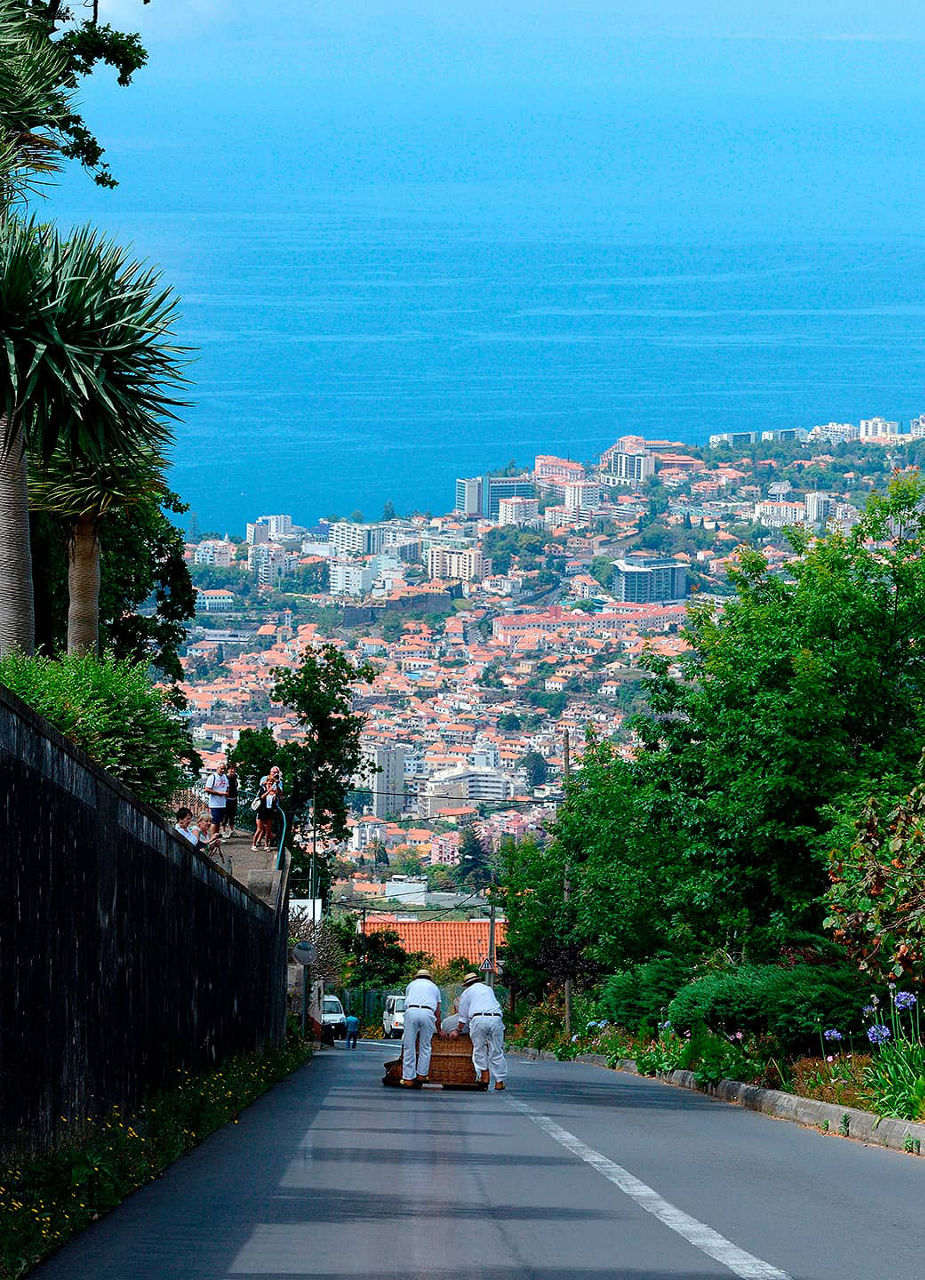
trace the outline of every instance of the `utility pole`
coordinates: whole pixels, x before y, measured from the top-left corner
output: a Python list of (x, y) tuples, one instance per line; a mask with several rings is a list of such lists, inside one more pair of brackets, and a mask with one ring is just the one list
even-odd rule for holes
[(362, 1007), (362, 1014), (361, 1033), (366, 1021), (366, 993), (367, 971), (367, 956), (366, 949), (367, 943), (366, 928), (365, 930), (367, 909), (365, 905), (361, 909), (361, 936), (363, 940), (362, 944), (361, 967)]
[[(494, 895), (490, 899), (488, 958), (490, 968), (487, 977), (488, 984), (492, 989), (495, 984), (495, 941), (496, 907)], [(492, 885), (490, 889), (494, 888), (495, 878), (493, 872), (492, 877)]]
[[(568, 1037), (572, 1035), (572, 981), (570, 977), (566, 977), (564, 987), (565, 1009), (565, 1030)], [(563, 780), (567, 783), (570, 777), (570, 744), (569, 729), (564, 729), (563, 734)], [(563, 890), (563, 900), (567, 905), (570, 895), (570, 889), (569, 868), (566, 864), (564, 875)]]

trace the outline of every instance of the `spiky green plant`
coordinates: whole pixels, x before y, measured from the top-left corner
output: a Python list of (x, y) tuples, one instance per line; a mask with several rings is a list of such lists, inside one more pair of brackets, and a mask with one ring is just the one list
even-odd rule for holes
[(139, 448), (162, 450), (171, 438), (169, 423), (181, 402), (174, 395), (181, 383), (182, 350), (170, 341), (177, 314), (177, 299), (156, 271), (89, 227), (63, 240), (53, 228), (13, 218), (0, 227), (0, 457), (0, 654), (16, 647), (29, 654), (34, 646), (34, 629), (28, 523), (27, 451), (41, 468), (57, 455), (71, 468), (100, 468), (116, 456), (128, 457)]

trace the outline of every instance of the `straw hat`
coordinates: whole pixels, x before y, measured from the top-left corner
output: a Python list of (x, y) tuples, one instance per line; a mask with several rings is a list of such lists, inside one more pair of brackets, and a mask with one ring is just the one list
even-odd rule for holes
[(481, 980), (479, 974), (475, 972), (469, 972), (464, 976), (463, 985), (465, 987)]
[(421, 968), (415, 973), (415, 978), (423, 978), (432, 980), (432, 975), (430, 971), (425, 968)]

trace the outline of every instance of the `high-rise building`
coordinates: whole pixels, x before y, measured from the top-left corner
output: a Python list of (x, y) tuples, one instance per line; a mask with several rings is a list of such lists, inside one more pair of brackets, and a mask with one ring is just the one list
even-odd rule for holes
[(365, 748), (364, 755), (366, 763), (365, 778), (361, 784), (364, 789), (368, 787), (371, 793), (370, 809), (376, 818), (385, 818), (392, 814), (400, 815), (404, 810), (406, 749), (402, 747), (376, 745)]
[(531, 498), (516, 497), (500, 499), (498, 518), (500, 526), (529, 526), (539, 523), (539, 500)]
[(925, 437), (925, 414), (915, 418), (910, 421), (910, 433), (913, 438), (921, 438)]
[(529, 476), (510, 477), (485, 476), (483, 486), (483, 514), (492, 519), (498, 518), (500, 499), (516, 497), (532, 498), (536, 496), (536, 485)]
[(756, 522), (768, 528), (784, 528), (805, 522), (807, 516), (806, 507), (801, 501), (763, 501), (756, 503), (754, 510), (754, 518)]
[(275, 586), (286, 573), (289, 567), (289, 558), (284, 548), (274, 543), (260, 543), (250, 547), (248, 553), (248, 571), (256, 572), (259, 586)]
[(385, 543), (388, 526), (381, 524), (360, 524), (344, 521), (333, 523), (330, 527), (329, 540), (334, 555), (341, 556), (378, 554)]
[(816, 441), (834, 444), (857, 439), (859, 435), (859, 428), (855, 424), (830, 422), (831, 423), (816, 425), (810, 430), (808, 438), (811, 441)]
[(234, 563), (235, 555), (235, 545), (226, 540), (205, 540), (198, 545), (193, 557), (194, 563), (198, 565), (206, 565), (214, 567), (229, 567)]
[(617, 601), (635, 603), (653, 603), (685, 599), (688, 592), (688, 573), (686, 564), (666, 557), (650, 557), (643, 560), (618, 560), (614, 566), (612, 591)]
[(758, 442), (760, 434), (756, 431), (742, 431), (738, 432), (726, 432), (709, 435), (709, 448), (728, 447), (736, 449), (750, 446)]
[(834, 501), (828, 493), (821, 491), (812, 491), (805, 494), (805, 517), (807, 523), (817, 525), (825, 525), (834, 508)]
[(270, 541), (269, 529), (265, 519), (262, 518), (254, 522), (248, 522), (246, 526), (246, 540), (249, 545), (258, 545)]
[(895, 421), (889, 421), (879, 416), (868, 420), (861, 420), (859, 430), (860, 439), (868, 439), (894, 436), (899, 434), (899, 423)]
[(439, 579), (460, 580), (466, 582), (479, 581), (491, 575), (492, 570), (491, 561), (478, 549), (462, 550), (435, 546), (428, 549), (427, 556), (427, 568), (429, 579)]
[(363, 596), (370, 591), (377, 577), (377, 566), (360, 560), (333, 558), (329, 561), (329, 590), (331, 595)]
[(286, 514), (262, 516), (260, 520), (266, 523), (268, 529), (270, 541), (279, 541), (292, 536), (293, 524), (291, 516)]
[(458, 478), (456, 482), (455, 511), (468, 516), (477, 516), (483, 514), (483, 476), (468, 478)]
[(600, 504), (600, 487), (597, 482), (583, 480), (574, 482), (566, 482), (563, 487), (564, 491), (564, 505), (571, 512), (592, 510)]
[(655, 474), (656, 461), (654, 455), (644, 451), (628, 452), (619, 449), (609, 450), (602, 463), (598, 478), (601, 484), (608, 487), (626, 487), (637, 488), (646, 480)]

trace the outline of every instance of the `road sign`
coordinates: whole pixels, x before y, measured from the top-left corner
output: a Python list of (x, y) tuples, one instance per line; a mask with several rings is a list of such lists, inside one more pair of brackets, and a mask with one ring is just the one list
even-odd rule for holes
[(479, 968), (482, 972), (493, 972), (494, 967), (490, 959), (487, 956), (480, 965)]

